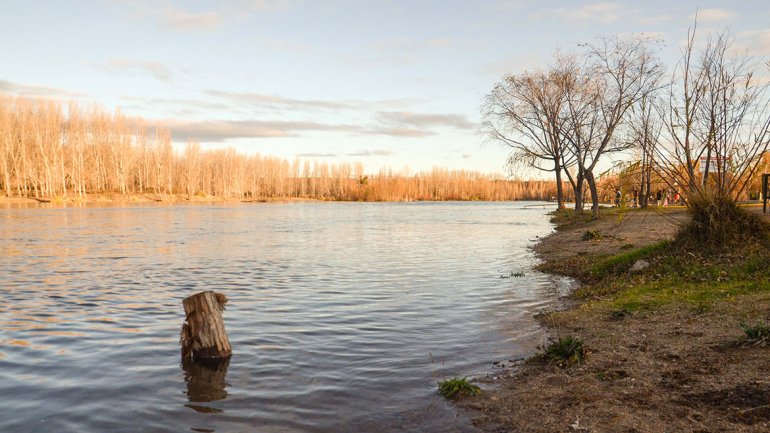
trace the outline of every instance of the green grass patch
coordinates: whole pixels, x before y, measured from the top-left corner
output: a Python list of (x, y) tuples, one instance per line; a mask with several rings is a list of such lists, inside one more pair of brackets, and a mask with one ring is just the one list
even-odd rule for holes
[(632, 267), (637, 260), (648, 258), (654, 254), (664, 250), (670, 245), (670, 241), (666, 240), (612, 256), (599, 260), (591, 269), (591, 275), (598, 279), (602, 279), (610, 275), (615, 275), (625, 271)]
[(461, 395), (478, 395), (481, 391), (479, 387), (470, 383), (466, 378), (455, 377), (450, 379), (445, 380), (438, 383), (438, 392), (443, 396), (447, 398), (452, 398)]
[[(770, 251), (749, 245), (741, 249), (726, 249), (722, 255), (707, 254), (702, 256), (697, 250), (684, 250), (669, 242), (661, 242), (608, 257), (596, 257), (585, 280), (587, 283), (574, 292), (576, 297), (592, 301), (586, 308), (601, 308), (610, 311), (624, 311), (633, 312), (653, 309), (677, 303), (687, 306), (699, 314), (707, 312), (716, 302), (730, 302), (740, 296), (762, 293), (770, 293)], [(651, 265), (642, 272), (631, 274), (625, 272), (639, 259), (647, 260)]]
[(677, 303), (688, 304), (700, 312), (705, 312), (712, 303), (730, 301), (739, 296), (765, 292), (770, 292), (770, 282), (766, 278), (761, 280), (746, 280), (715, 282), (683, 282), (655, 281), (633, 286), (616, 293), (613, 299), (599, 302), (614, 310), (623, 310), (631, 312), (643, 310), (648, 310), (667, 305)]

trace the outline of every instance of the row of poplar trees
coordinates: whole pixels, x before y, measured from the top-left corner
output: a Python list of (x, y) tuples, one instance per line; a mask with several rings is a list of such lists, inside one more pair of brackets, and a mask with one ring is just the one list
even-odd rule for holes
[(328, 163), (296, 159), (292, 161), (270, 156), (242, 154), (233, 148), (205, 149), (197, 142), (175, 147), (169, 130), (148, 125), (140, 119), (129, 117), (117, 110), (113, 112), (95, 106), (84, 109), (78, 104), (0, 95), (0, 191), (8, 197), (83, 199), (92, 194), (151, 194), (152, 198), (162, 200), (174, 195), (252, 199), (282, 197), (296, 197), (333, 200), (392, 201), (428, 200), (502, 200), (547, 199), (557, 194), (554, 181), (539, 180), (529, 181), (511, 180), (472, 171), (436, 169), (415, 175), (382, 170), (376, 173), (365, 173), (361, 163)]

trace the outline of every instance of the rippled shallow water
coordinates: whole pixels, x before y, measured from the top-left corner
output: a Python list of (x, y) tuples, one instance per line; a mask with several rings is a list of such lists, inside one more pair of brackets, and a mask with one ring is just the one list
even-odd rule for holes
[[(435, 393), (437, 379), (495, 372), (492, 362), (531, 354), (544, 335), (531, 316), (554, 302), (569, 283), (531, 270), (534, 259), (528, 248), (535, 238), (551, 231), (545, 209), (521, 203), (319, 203), (184, 205), (147, 204), (121, 207), (24, 207), (0, 209), (0, 432), (262, 432), (473, 431), (468, 419)], [(183, 319), (182, 299), (200, 290), (220, 290), (230, 299), (224, 318), (234, 352), (229, 364), (216, 369), (179, 365), (178, 333)]]

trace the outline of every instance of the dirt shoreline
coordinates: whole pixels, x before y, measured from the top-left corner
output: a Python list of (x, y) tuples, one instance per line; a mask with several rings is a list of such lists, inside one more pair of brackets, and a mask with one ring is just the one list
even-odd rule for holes
[[(593, 294), (572, 304), (568, 309), (543, 315), (541, 319), (552, 337), (576, 336), (582, 339), (588, 352), (585, 362), (564, 368), (536, 357), (522, 363), (514, 375), (501, 377), (480, 395), (459, 400), (482, 432), (749, 432), (770, 431), (770, 348), (739, 345), (744, 336), (738, 324), (742, 322), (768, 321), (770, 317), (770, 286), (741, 296), (725, 295), (721, 302), (697, 304), (681, 301), (631, 312), (609, 308), (613, 294)], [(605, 217), (597, 221), (572, 221), (558, 226), (555, 232), (541, 240), (534, 249), (543, 262), (540, 268), (548, 272), (571, 275), (578, 268), (587, 268), (603, 258), (673, 238), (680, 224), (689, 218), (683, 208), (658, 208), (647, 210), (635, 210)], [(602, 239), (589, 241), (582, 239), (587, 230), (601, 233)], [(676, 294), (677, 287), (667, 289)]]

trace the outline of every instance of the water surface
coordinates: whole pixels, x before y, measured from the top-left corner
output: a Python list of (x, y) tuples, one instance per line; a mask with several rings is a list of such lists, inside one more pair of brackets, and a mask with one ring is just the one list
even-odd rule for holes
[[(153, 205), (60, 208), (39, 206), (0, 208), (0, 432), (270, 432), (473, 431), (468, 419), (436, 394), (436, 381), (452, 376), (479, 375), (496, 371), (492, 362), (531, 354), (544, 335), (531, 316), (552, 304), (569, 283), (531, 270), (534, 260), (529, 245), (552, 229), (542, 207), (526, 208), (529, 203), (332, 203)], [(183, 320), (182, 299), (203, 289), (224, 292), (230, 300), (224, 316), (234, 353), (229, 363), (213, 368), (179, 364), (178, 334)]]

